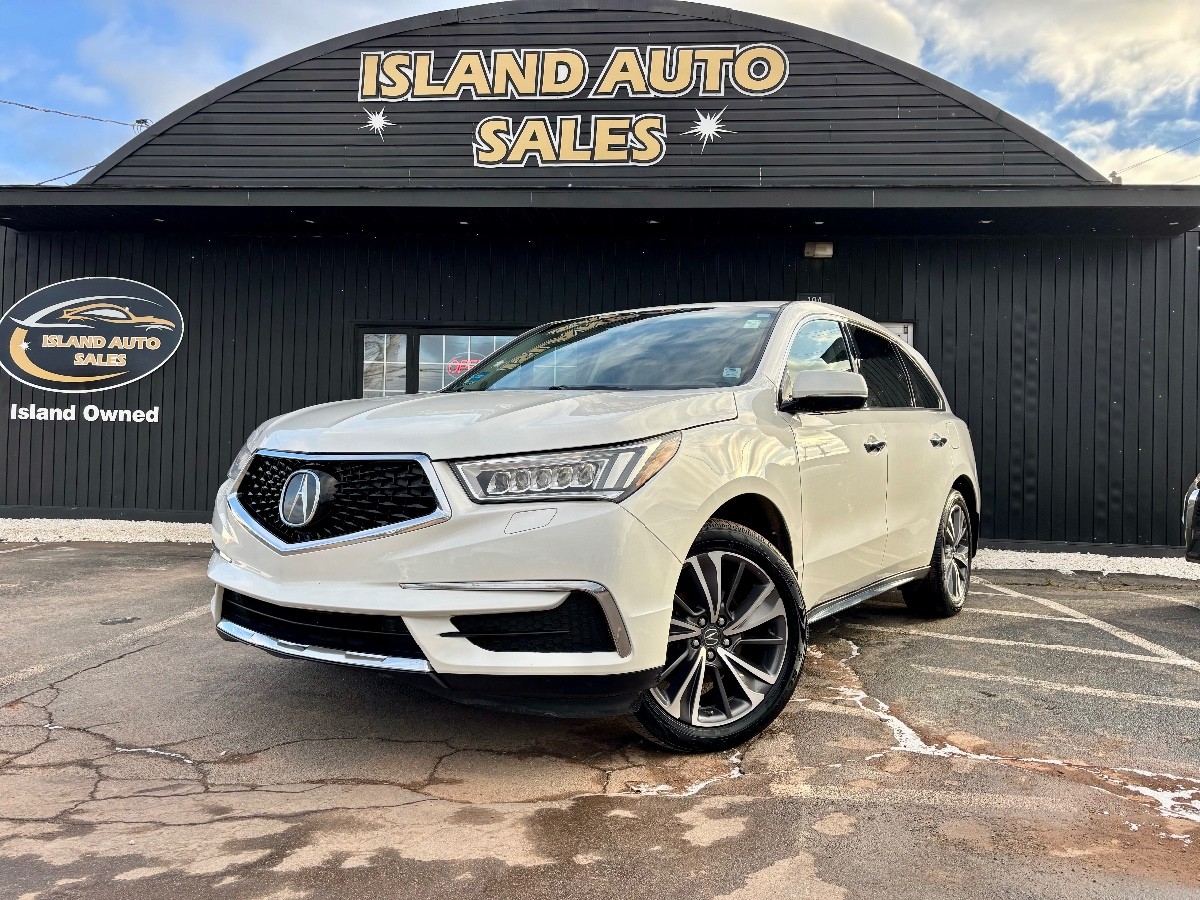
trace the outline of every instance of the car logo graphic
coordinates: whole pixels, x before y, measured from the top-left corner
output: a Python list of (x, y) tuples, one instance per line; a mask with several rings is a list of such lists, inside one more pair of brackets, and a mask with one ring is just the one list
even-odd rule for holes
[(307, 469), (301, 469), (291, 474), (285, 483), (280, 497), (279, 508), (279, 516), (284, 524), (293, 528), (302, 528), (311, 523), (316, 514), (321, 498), (321, 473)]
[(171, 320), (151, 315), (137, 315), (129, 307), (112, 302), (119, 299), (131, 299), (122, 297), (112, 297), (64, 310), (58, 318), (67, 322), (83, 322), (120, 323), (146, 330), (174, 330), (176, 326)]

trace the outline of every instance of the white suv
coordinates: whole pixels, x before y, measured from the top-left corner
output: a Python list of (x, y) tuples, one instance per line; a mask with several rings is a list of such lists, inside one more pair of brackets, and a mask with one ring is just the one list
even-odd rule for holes
[(569, 716), (634, 713), (642, 733), (671, 748), (690, 751), (731, 747), (764, 729), (786, 703), (800, 675), (809, 624), (897, 586), (914, 612), (952, 616), (966, 599), (979, 513), (978, 485), (967, 426), (952, 414), (927, 362), (870, 320), (822, 303), (744, 303), (663, 307), (597, 315), (546, 325), (517, 338), (438, 394), (329, 403), (281, 416), (257, 428), (236, 458), (215, 502), (212, 611), (221, 635), (282, 655), (399, 673), (458, 700)]

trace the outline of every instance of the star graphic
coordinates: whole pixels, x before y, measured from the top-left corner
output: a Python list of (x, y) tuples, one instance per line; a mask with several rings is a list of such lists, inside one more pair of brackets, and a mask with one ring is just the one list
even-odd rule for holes
[(27, 342), (22, 342), (20, 345), (21, 349), (25, 350), (29, 350), (30, 344)]
[(702, 141), (702, 153), (710, 142), (723, 135), (737, 133), (725, 127), (722, 118), (727, 108), (725, 107), (719, 112), (711, 114), (706, 114), (696, 110), (697, 120), (693, 127), (682, 134), (687, 135), (695, 135)]
[(373, 113), (364, 107), (364, 111), (367, 115), (367, 124), (359, 126), (362, 129), (368, 129), (379, 136), (382, 142), (385, 129), (389, 127), (401, 127), (387, 118), (385, 111), (381, 109), (377, 112)]

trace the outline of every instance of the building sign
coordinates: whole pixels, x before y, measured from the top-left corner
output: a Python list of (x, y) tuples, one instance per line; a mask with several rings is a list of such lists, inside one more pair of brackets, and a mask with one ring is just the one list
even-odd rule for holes
[[(695, 97), (700, 105), (709, 100), (709, 109), (696, 108), (693, 126), (681, 133), (701, 142), (701, 149), (732, 130), (723, 119), (727, 107), (716, 108), (720, 98), (735, 95), (759, 97), (774, 93), (786, 83), (790, 68), (786, 54), (774, 44), (615, 47), (600, 72), (592, 73), (587, 57), (577, 49), (459, 50), (444, 77), (435, 78), (436, 52), (403, 50), (362, 52), (357, 98), (365, 104), (469, 99), (487, 101), (518, 99), (563, 102), (563, 115), (484, 116), (477, 122), (471, 147), (475, 167), (489, 168), (536, 166), (652, 166), (668, 153), (668, 126), (665, 112), (619, 113), (604, 109), (606, 101)], [(364, 105), (367, 128), (383, 140), (388, 128), (397, 126), (382, 105), (374, 110)]]
[(456, 378), (469, 371), (481, 362), (482, 358), (476, 357), (467, 356), (463, 357), (457, 357), (446, 363), (446, 369), (447, 375)]
[(87, 277), (57, 283), (38, 289), (13, 305), (0, 318), (0, 366), (15, 379), (36, 388), (63, 393), (85, 393), (124, 386), (145, 377), (164, 365), (179, 348), (185, 327), (178, 307), (163, 293), (140, 282), (108, 277)]

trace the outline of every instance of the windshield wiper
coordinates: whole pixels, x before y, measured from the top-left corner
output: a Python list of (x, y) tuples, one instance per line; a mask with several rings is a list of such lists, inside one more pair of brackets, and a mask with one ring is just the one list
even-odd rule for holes
[(638, 388), (632, 386), (622, 385), (591, 384), (589, 385), (565, 385), (561, 384), (551, 386), (546, 389), (551, 390), (602, 390), (629, 391), (638, 390)]

